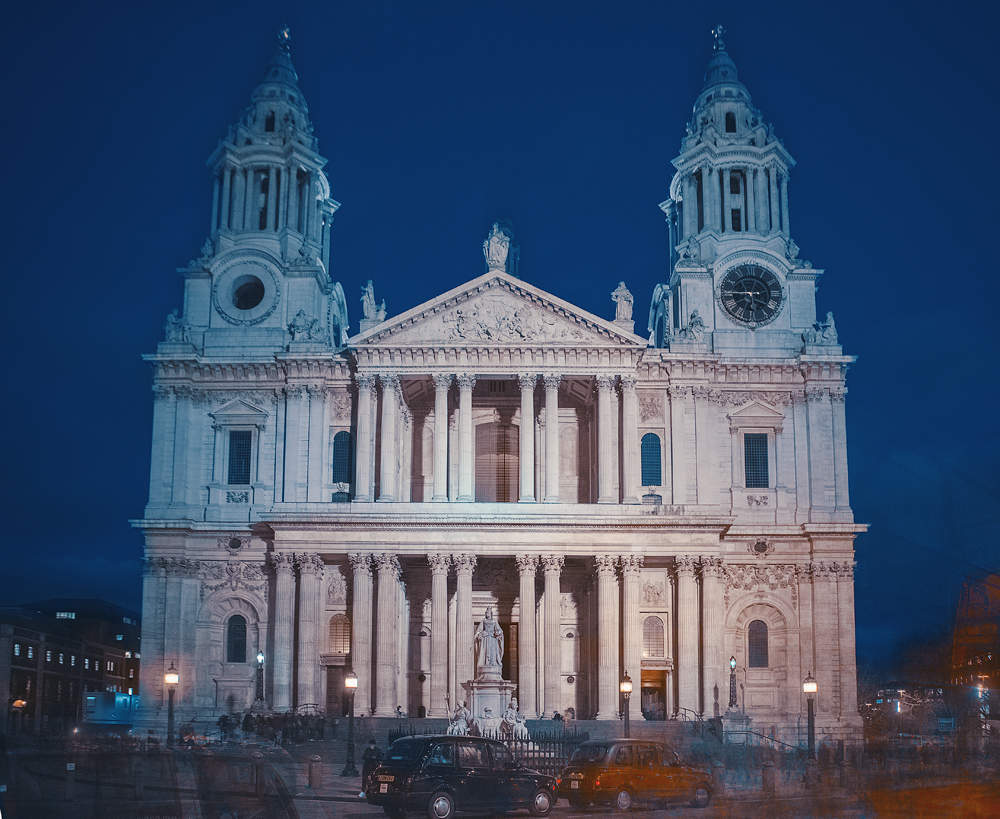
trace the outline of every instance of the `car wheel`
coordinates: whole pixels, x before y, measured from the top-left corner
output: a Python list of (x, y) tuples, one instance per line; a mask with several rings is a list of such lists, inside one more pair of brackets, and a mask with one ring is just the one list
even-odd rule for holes
[(539, 817), (545, 817), (551, 812), (553, 805), (553, 798), (551, 792), (545, 788), (539, 788), (533, 795), (529, 808), (530, 813), (534, 816)]
[(633, 802), (633, 794), (628, 788), (622, 787), (616, 793), (612, 803), (613, 809), (617, 812), (628, 812), (632, 806)]
[(428, 819), (450, 819), (454, 815), (455, 809), (453, 797), (445, 791), (439, 791), (432, 796), (428, 804), (427, 813)]
[(392, 819), (404, 819), (405, 815), (405, 812), (402, 808), (385, 806), (383, 809), (386, 815)]
[(710, 801), (711, 794), (707, 783), (699, 783), (694, 789), (691, 800), (691, 805), (698, 808), (702, 808), (707, 807)]

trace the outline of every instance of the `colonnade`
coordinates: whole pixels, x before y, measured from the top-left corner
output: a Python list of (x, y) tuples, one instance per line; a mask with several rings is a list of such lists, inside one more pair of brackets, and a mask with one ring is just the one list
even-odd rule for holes
[[(711, 229), (720, 233), (729, 233), (733, 227), (728, 221), (732, 210), (739, 210), (743, 215), (740, 231), (767, 234), (780, 231), (790, 236), (787, 191), (787, 172), (774, 161), (760, 168), (747, 163), (719, 166), (706, 162), (686, 172), (682, 184), (681, 227), (684, 235), (676, 237), (676, 245), (705, 229)], [(741, 190), (737, 195), (732, 192), (729, 178), (731, 173), (739, 173), (741, 181)], [(701, 206), (700, 221), (698, 202)]]

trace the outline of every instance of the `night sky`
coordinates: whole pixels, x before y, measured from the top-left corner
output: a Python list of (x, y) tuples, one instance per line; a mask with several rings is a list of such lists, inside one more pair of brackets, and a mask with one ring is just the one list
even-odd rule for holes
[(902, 641), (950, 630), (960, 583), (979, 568), (1000, 570), (1000, 451), (996, 243), (1000, 196), (993, 145), (999, 130), (996, 3), (839, 3), (511, 2), (176, 2), (166, 3), (15, 2), (5, 7), (2, 221), (8, 317), (3, 321), (6, 397), (3, 401), (4, 541), (0, 606), (57, 596), (98, 597), (140, 611), (142, 538), (127, 521), (142, 516), (148, 493), (152, 406), (151, 373), (140, 357), (162, 340), (165, 314), (181, 306), (182, 279), (174, 270), (196, 256), (209, 231), (212, 183), (205, 160), (246, 106), (274, 50), (280, 24), (291, 28), (291, 51), (339, 209), (333, 224), (330, 272), (347, 293), (352, 335), (358, 331), (360, 286), (371, 278), (391, 317), (483, 273), (482, 242), (494, 220), (512, 219), (522, 279), (600, 316), (614, 318), (611, 293), (621, 279), (635, 295), (636, 332), (644, 334), (652, 289), (668, 279), (667, 229), (658, 203), (668, 198), (672, 167), (711, 53), (711, 29), (717, 24), (755, 104), (797, 161), (789, 185), (791, 229), (802, 258), (827, 271), (819, 283), (817, 312), (834, 311), (844, 353), (860, 356), (849, 375), (847, 411), (852, 505), (857, 520), (872, 525), (857, 541), (856, 587), (859, 655), (885, 657)]

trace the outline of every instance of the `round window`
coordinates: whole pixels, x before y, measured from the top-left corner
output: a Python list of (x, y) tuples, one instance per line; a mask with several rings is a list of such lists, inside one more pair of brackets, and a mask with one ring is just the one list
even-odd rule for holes
[(239, 310), (250, 310), (260, 304), (265, 294), (265, 288), (263, 282), (255, 276), (245, 275), (238, 278), (233, 284), (232, 304)]

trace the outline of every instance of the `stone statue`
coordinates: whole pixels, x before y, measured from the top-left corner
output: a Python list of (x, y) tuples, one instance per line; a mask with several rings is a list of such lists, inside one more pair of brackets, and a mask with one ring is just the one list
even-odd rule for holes
[(500, 229), (498, 223), (495, 222), (487, 238), (483, 244), (483, 249), (488, 271), (505, 271), (510, 242), (510, 238)]
[(469, 730), (469, 726), (472, 719), (472, 714), (466, 706), (466, 700), (461, 700), (456, 707), (450, 724), (447, 730), (448, 735), (466, 735)]
[(478, 667), (480, 676), (486, 673), (494, 672), (499, 676), (504, 648), (504, 635), (498, 623), (494, 618), (492, 607), (487, 607), (484, 618), (474, 637), (474, 645), (477, 649)]
[(512, 697), (510, 702), (502, 715), (499, 730), (500, 738), (505, 738), (512, 737), (516, 739), (527, 739), (528, 735), (527, 728), (525, 724), (525, 717), (519, 713), (517, 699)]
[(633, 296), (622, 281), (612, 294), (612, 298), (616, 305), (616, 313), (615, 320), (631, 320), (633, 308)]
[(303, 309), (300, 309), (294, 318), (293, 322), (288, 325), (288, 331), (292, 335), (292, 341), (315, 340), (318, 329), (318, 319), (308, 316)]
[(688, 342), (699, 342), (703, 341), (705, 330), (705, 325), (697, 310), (693, 310), (687, 325), (677, 332), (677, 336), (678, 340)]
[(165, 331), (165, 338), (167, 342), (183, 342), (187, 340), (187, 324), (180, 318), (178, 309), (174, 309), (166, 318)]
[(806, 344), (815, 345), (836, 345), (838, 342), (838, 336), (832, 312), (828, 312), (826, 318), (826, 322), (815, 322), (812, 328), (807, 329), (802, 335), (803, 340)]
[(363, 318), (368, 321), (384, 321), (386, 314), (385, 302), (383, 298), (381, 305), (376, 306), (373, 284), (370, 279), (362, 289)]

